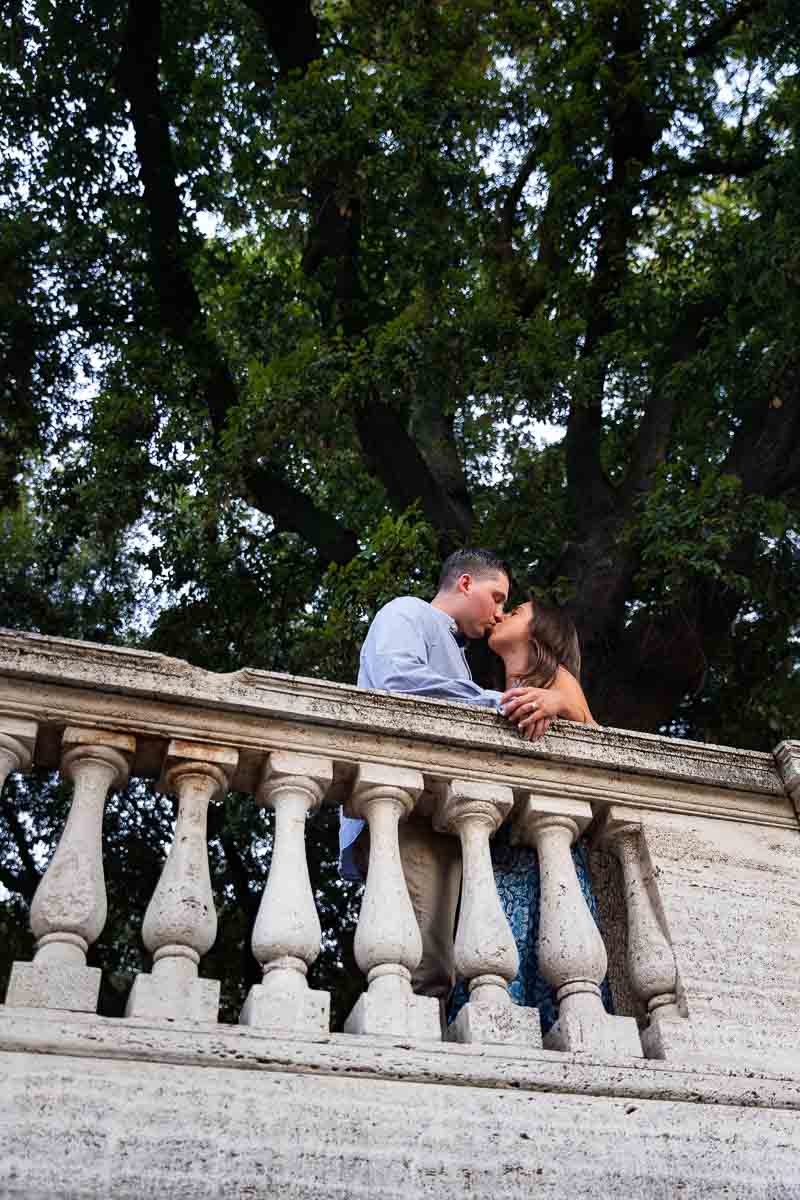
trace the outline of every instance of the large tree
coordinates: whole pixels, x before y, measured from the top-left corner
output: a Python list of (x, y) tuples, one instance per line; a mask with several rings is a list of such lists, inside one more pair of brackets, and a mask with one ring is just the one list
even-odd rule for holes
[[(800, 467), (796, 353), (798, 20), (788, 0), (690, 3), (444, 3), (169, 3), (69, 3), (13, 4), (5, 54), (4, 261), (7, 267), (5, 500), (57, 509), (55, 574), (88, 534), (103, 542), (103, 570), (119, 569), (119, 546), (138, 524), (152, 540), (147, 564), (160, 594), (154, 638), (215, 663), (219, 651), (198, 644), (219, 615), (220, 592), (284, 605), (320, 604), (328, 568), (357, 561), (384, 514), (414, 510), (442, 552), (464, 540), (501, 541), (523, 574), (572, 603), (583, 638), (586, 689), (601, 721), (653, 729), (674, 719), (685, 696), (747, 656), (753, 692), (791, 671), (792, 541)], [(233, 659), (296, 664), (317, 668), (312, 643), (296, 619), (261, 645), (238, 626), (226, 643)], [(14, 478), (39, 454), (34, 486), (21, 498)], [(537, 422), (564, 427), (557, 446), (536, 444)], [(49, 627), (41, 587), (26, 624)], [(248, 530), (257, 561), (244, 562)]]
[[(245, 664), (351, 680), (365, 619), (397, 590), (432, 593), (438, 556), (467, 541), (500, 545), (526, 583), (571, 604), (582, 636), (585, 688), (601, 722), (766, 747), (797, 728), (800, 453), (800, 155), (799, 20), (793, 0), (447, 0), (272, 0), (5, 1), (0, 230), (4, 445), (0, 456), (5, 624), (101, 640), (135, 641), (222, 671)], [(260, 870), (231, 836), (220, 853), (219, 892), (247, 912), (247, 889)], [(6, 827), (6, 887), (28, 897), (38, 870), (23, 825)]]

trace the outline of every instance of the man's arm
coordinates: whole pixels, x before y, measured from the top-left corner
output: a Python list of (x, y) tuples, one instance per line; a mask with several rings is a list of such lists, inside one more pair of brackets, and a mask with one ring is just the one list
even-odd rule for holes
[(418, 624), (406, 614), (395, 611), (387, 614), (379, 613), (374, 622), (364, 647), (369, 687), (424, 697), (447, 699), (496, 709), (500, 699), (500, 692), (482, 688), (471, 680), (454, 678), (439, 674), (429, 666), (427, 645)]

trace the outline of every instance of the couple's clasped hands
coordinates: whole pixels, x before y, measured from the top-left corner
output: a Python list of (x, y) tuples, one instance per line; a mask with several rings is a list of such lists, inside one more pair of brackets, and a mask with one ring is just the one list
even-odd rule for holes
[(537, 740), (546, 734), (553, 718), (559, 716), (564, 710), (566, 698), (559, 688), (514, 687), (502, 693), (500, 710), (505, 717), (517, 726), (522, 736), (530, 740)]

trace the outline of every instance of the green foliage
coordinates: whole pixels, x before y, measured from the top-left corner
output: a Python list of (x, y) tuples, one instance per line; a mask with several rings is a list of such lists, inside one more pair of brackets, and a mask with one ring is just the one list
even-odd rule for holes
[(695, 470), (684, 463), (662, 469), (655, 487), (648, 495), (635, 533), (642, 541), (640, 585), (654, 604), (669, 604), (673, 596), (682, 594), (702, 577), (708, 577), (727, 589), (737, 589), (744, 597), (752, 594), (754, 579), (735, 571), (731, 562), (732, 552), (745, 532), (763, 540), (763, 554), (769, 554), (769, 542), (778, 543), (787, 533), (788, 509), (783, 502), (759, 497), (743, 497), (739, 478), (708, 469), (699, 479)]
[(438, 573), (434, 532), (415, 509), (398, 517), (387, 514), (381, 517), (374, 529), (366, 533), (362, 547), (357, 556), (344, 566), (331, 565), (323, 579), (311, 613), (296, 613), (290, 618), (289, 635), (301, 645), (301, 661), (308, 665), (303, 673), (347, 680), (354, 680), (358, 673), (358, 654), (370, 622), (377, 610), (399, 594), (430, 597), (435, 593)]

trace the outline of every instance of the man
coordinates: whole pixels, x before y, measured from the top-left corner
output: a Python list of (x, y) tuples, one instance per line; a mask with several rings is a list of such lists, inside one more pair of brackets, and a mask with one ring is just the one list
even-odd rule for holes
[[(358, 686), (474, 704), (501, 710), (502, 693), (482, 688), (473, 681), (464, 651), (466, 640), (484, 638), (503, 617), (512, 579), (507, 564), (491, 550), (473, 548), (456, 551), (443, 563), (436, 596), (430, 603), (414, 597), (400, 597), (383, 606), (374, 619), (361, 650)], [(424, 955), (411, 981), (416, 992), (446, 998), (453, 983), (453, 932), (461, 878), (460, 845), (455, 838), (434, 832), (429, 819), (415, 810), (399, 829), (401, 861), (422, 937)], [(368, 835), (364, 822), (342, 817), (340, 837), (341, 869), (346, 878), (363, 878), (368, 856)], [(519, 710), (508, 719), (521, 720)]]

